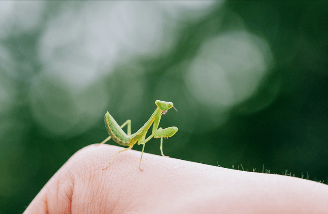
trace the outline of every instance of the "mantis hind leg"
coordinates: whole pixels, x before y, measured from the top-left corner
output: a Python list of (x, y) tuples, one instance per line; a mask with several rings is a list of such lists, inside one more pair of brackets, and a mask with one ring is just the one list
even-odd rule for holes
[[(120, 126), (122, 128), (126, 126), (127, 124), (127, 134), (130, 135), (131, 135), (131, 120), (128, 120)], [(104, 144), (105, 143), (111, 139), (111, 136), (108, 137), (103, 141), (99, 144)]]
[(134, 145), (130, 146), (127, 148), (123, 150), (117, 152), (106, 167), (104, 168), (103, 169), (103, 170), (110, 166), (110, 165), (118, 154), (125, 151), (130, 150), (133, 146)]

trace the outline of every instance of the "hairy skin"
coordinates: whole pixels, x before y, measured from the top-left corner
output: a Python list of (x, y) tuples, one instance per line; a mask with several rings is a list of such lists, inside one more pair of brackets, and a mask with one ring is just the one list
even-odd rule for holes
[(26, 209), (25, 214), (62, 213), (183, 213), (295, 213), (328, 213), (328, 186), (326, 185), (307, 180), (285, 176), (240, 171), (211, 166), (153, 155), (145, 154), (142, 166), (143, 172), (138, 169), (140, 152), (131, 150), (121, 154), (113, 164), (105, 170), (101, 170), (113, 155), (123, 148), (109, 145), (92, 145), (82, 149), (72, 156), (47, 183)]

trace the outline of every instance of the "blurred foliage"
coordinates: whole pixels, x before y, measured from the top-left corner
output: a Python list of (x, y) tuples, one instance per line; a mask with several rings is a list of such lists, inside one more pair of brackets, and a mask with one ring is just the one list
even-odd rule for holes
[[(143, 125), (155, 109), (154, 101), (158, 99), (173, 102), (178, 112), (171, 111), (162, 118), (160, 127), (177, 126), (180, 131), (173, 137), (164, 141), (164, 151), (168, 156), (180, 159), (231, 168), (241, 164), (247, 171), (267, 169), (272, 173), (285, 174), (285, 169), (299, 177), (308, 173), (311, 179), (326, 182), (328, 178), (328, 98), (328, 53), (327, 2), (256, 2), (225, 1), (129, 2), (53, 2), (2, 1), (0, 5), (0, 95), (0, 213), (21, 213), (53, 174), (77, 151), (87, 145), (100, 142), (108, 136), (102, 119), (107, 109), (120, 124), (131, 118), (133, 132)], [(151, 140), (144, 150), (149, 153), (159, 154), (159, 140)], [(134, 149), (142, 149), (136, 145)]]

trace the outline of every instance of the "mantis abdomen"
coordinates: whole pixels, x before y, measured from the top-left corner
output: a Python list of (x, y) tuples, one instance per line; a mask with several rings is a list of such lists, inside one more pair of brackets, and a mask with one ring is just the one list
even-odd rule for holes
[(129, 145), (131, 136), (126, 134), (117, 123), (113, 117), (107, 112), (105, 115), (105, 123), (108, 129), (109, 134), (115, 142), (123, 146), (127, 146)]

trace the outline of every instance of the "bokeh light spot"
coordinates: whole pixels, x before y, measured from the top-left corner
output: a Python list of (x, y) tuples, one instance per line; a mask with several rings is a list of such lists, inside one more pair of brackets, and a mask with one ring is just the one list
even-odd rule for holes
[(191, 64), (190, 69), (186, 76), (186, 82), (190, 91), (199, 102), (212, 108), (230, 108), (250, 97), (254, 92), (267, 72), (268, 67), (271, 60), (270, 56), (270, 51), (266, 42), (262, 39), (254, 35), (244, 32), (235, 31), (226, 33), (210, 39), (204, 43), (195, 59)]

